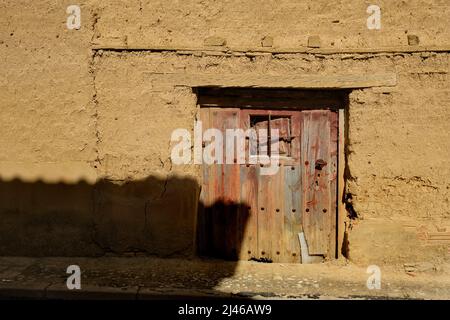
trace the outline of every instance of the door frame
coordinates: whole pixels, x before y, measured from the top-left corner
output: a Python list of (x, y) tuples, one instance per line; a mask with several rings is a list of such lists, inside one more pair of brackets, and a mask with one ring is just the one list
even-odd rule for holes
[[(347, 229), (347, 211), (345, 206), (346, 182), (345, 173), (347, 166), (346, 150), (348, 129), (348, 90), (333, 90), (333, 93), (338, 93), (339, 98), (335, 98), (340, 102), (331, 105), (331, 107), (326, 107), (325, 104), (321, 107), (319, 102), (308, 99), (305, 104), (299, 103), (298, 106), (289, 101), (286, 105), (279, 103), (272, 105), (270, 102), (264, 105), (260, 104), (256, 106), (247, 105), (247, 100), (245, 106), (235, 106), (226, 99), (225, 105), (218, 103), (210, 97), (202, 101), (198, 89), (204, 89), (200, 87), (198, 88), (193, 88), (197, 96), (197, 108), (196, 119), (200, 119), (200, 108), (217, 107), (243, 109), (268, 109), (282, 111), (296, 111), (316, 109), (332, 109), (337, 111), (338, 123), (338, 144), (337, 148), (338, 152), (337, 157), (338, 166), (337, 170), (336, 191), (336, 206), (335, 241), (335, 253), (333, 257), (328, 257), (331, 259), (339, 259), (344, 258), (345, 236)], [(199, 256), (198, 237), (198, 227), (196, 218), (194, 230), (194, 242), (195, 254)], [(250, 88), (244, 88), (244, 90), (253, 90)], [(328, 96), (325, 100), (329, 102)], [(311, 91), (309, 90), (298, 90), (301, 91)], [(226, 90), (231, 88), (221, 88)], [(329, 93), (331, 91), (325, 90)], [(203, 181), (203, 174), (201, 178)]]

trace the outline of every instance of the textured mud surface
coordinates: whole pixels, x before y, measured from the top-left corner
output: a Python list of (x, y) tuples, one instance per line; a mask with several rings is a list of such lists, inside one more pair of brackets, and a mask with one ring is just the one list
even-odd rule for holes
[[(317, 75), (395, 73), (398, 81), (396, 87), (357, 89), (349, 92), (347, 115), (348, 138), (346, 144), (349, 212), (354, 218), (348, 226), (349, 258), (361, 266), (373, 263), (384, 265), (417, 262), (444, 263), (448, 256), (450, 224), (450, 141), (449, 132), (450, 6), (447, 0), (379, 1), (382, 11), (382, 30), (370, 32), (366, 26), (366, 3), (350, 1), (272, 1), (243, 3), (237, 0), (216, 2), (197, 0), (179, 2), (163, 1), (81, 1), (82, 25), (80, 30), (67, 30), (66, 2), (43, 1), (3, 1), (0, 5), (2, 16), (0, 20), (0, 128), (0, 254), (54, 256), (125, 254), (136, 252), (165, 256), (188, 255), (192, 252), (200, 169), (195, 166), (174, 166), (170, 160), (170, 134), (174, 128), (192, 129), (197, 112), (196, 97), (192, 89), (177, 83), (177, 75), (220, 75), (259, 76)], [(405, 53), (401, 50), (418, 48), (408, 46), (407, 35), (419, 36), (421, 51)], [(309, 36), (319, 36), (321, 47), (315, 52), (307, 53)], [(261, 54), (262, 38), (267, 52)], [(135, 47), (141, 51), (126, 50)]]

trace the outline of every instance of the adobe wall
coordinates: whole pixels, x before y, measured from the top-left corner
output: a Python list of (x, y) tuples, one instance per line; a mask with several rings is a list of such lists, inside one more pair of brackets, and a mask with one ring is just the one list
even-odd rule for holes
[[(450, 45), (450, 4), (446, 1), (378, 2), (382, 9), (382, 31), (369, 31), (365, 24), (368, 2), (342, 1), (303, 1), (290, 1), (256, 2), (224, 1), (211, 3), (204, 1), (138, 1), (124, 4), (120, 1), (81, 1), (82, 25), (81, 30), (67, 30), (65, 8), (72, 3), (47, 1), (6, 1), (1, 4), (0, 79), (0, 148), (0, 255), (101, 255), (108, 252), (133, 254), (188, 255), (192, 254), (200, 173), (198, 166), (174, 166), (170, 160), (170, 135), (175, 128), (192, 129), (197, 112), (196, 97), (189, 86), (181, 86), (170, 76), (163, 86), (157, 81), (166, 74), (299, 75), (365, 74), (395, 72), (398, 80), (395, 87), (357, 89), (350, 92), (347, 123), (347, 192), (352, 195), (348, 205), (355, 217), (347, 221), (350, 259), (360, 265), (448, 259), (448, 242), (433, 240), (429, 235), (450, 230), (449, 188), (450, 144), (448, 125), (450, 120), (449, 51), (439, 49)], [(324, 53), (320, 50), (378, 49), (383, 47), (406, 48), (408, 34), (418, 35), (424, 52), (396, 53)], [(321, 47), (317, 53), (305, 53), (309, 35), (320, 35)], [(266, 47), (266, 53), (248, 53), (261, 46), (262, 37), (273, 37), (272, 47)], [(116, 51), (127, 47), (159, 49), (155, 51)]]

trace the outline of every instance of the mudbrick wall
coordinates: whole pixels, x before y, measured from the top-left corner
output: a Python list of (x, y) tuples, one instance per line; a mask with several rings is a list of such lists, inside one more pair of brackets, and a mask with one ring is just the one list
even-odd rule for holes
[(349, 91), (346, 121), (346, 229), (346, 254), (357, 264), (448, 260), (450, 221), (450, 88), (450, 3), (446, 1), (376, 1), (382, 10), (382, 30), (368, 30), (366, 25), (368, 1), (199, 1), (79, 1), (82, 17), (80, 30), (68, 30), (66, 25), (68, 1), (1, 1), (0, 13), (0, 255), (101, 255), (107, 253), (124, 254), (191, 255), (194, 250), (195, 223), (201, 175), (199, 166), (174, 166), (170, 159), (170, 135), (175, 128), (192, 129), (198, 110), (195, 92), (187, 84), (180, 85), (179, 78), (185, 75), (277, 76), (396, 73), (396, 86), (356, 89)]

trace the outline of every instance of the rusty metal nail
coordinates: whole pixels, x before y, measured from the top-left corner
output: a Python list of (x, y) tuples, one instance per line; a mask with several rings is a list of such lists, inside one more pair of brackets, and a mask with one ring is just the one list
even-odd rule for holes
[(251, 252), (252, 251), (248, 250), (248, 254), (251, 254)]
[(265, 255), (265, 252), (263, 251), (260, 253), (263, 255)]
[(306, 212), (309, 212), (310, 211), (308, 207), (306, 210)]
[(323, 209), (323, 212), (326, 213), (327, 211), (327, 209)]
[(275, 253), (278, 255), (280, 255), (280, 252), (278, 251)]
[(293, 253), (292, 256), (296, 256), (296, 253)]
[(280, 212), (280, 209), (276, 209), (276, 212)]
[(309, 165), (309, 161), (305, 161), (305, 165)]

